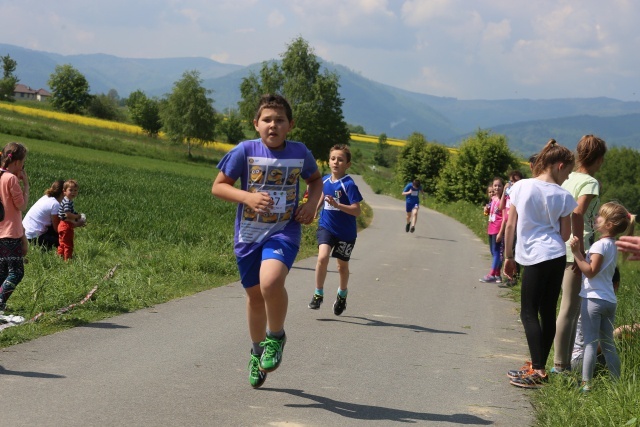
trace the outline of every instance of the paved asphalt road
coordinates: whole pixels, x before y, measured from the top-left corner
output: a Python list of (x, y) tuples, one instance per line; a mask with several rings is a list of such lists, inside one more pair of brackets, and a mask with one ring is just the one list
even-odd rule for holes
[(246, 326), (244, 292), (239, 282), (157, 306), (66, 331), (0, 350), (0, 426), (316, 426), (471, 425), (526, 426), (534, 422), (528, 392), (509, 385), (505, 372), (519, 366), (528, 354), (515, 303), (500, 296), (505, 290), (478, 281), (490, 265), (487, 246), (466, 228), (444, 215), (422, 208), (415, 233), (404, 233), (404, 202), (375, 194), (356, 176), (362, 194), (375, 213), (373, 224), (359, 235), (351, 263), (350, 291), (347, 309), (339, 318), (332, 313), (332, 301), (338, 285), (334, 261), (327, 276), (325, 304), (317, 311), (306, 308), (314, 288), (315, 258), (296, 262), (288, 278), (289, 310), (286, 327), (288, 341), (280, 369), (269, 375), (262, 389), (254, 390), (248, 385), (247, 368), (250, 345)]

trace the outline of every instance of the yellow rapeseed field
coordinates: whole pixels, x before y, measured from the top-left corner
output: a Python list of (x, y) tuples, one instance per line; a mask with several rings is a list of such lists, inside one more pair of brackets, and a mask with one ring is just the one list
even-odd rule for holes
[(47, 118), (78, 124), (114, 130), (135, 134), (144, 134), (143, 130), (138, 126), (115, 122), (94, 118), (71, 114), (31, 108), (23, 106), (0, 103), (0, 108), (27, 115), (36, 116)]
[[(378, 136), (359, 134), (351, 133), (351, 140), (368, 143), (378, 143)], [(388, 138), (387, 141), (388, 144), (394, 146), (402, 147), (407, 144), (405, 140), (396, 139), (392, 138)]]
[[(37, 116), (59, 120), (83, 125), (96, 127), (125, 132), (133, 134), (144, 134), (144, 131), (138, 126), (94, 118), (77, 115), (32, 108), (4, 103), (0, 103), (0, 108), (16, 112), (27, 115)], [(372, 143), (378, 143), (378, 136), (351, 133), (351, 140), (359, 142)], [(236, 145), (213, 141), (202, 144), (206, 147), (228, 151)], [(393, 146), (402, 147), (406, 145), (406, 141), (400, 139), (388, 138), (387, 143)], [(456, 153), (457, 149), (448, 148), (450, 151)]]

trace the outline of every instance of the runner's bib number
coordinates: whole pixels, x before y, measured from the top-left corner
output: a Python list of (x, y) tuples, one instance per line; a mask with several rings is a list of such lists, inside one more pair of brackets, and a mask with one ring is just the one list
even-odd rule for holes
[(286, 212), (286, 191), (277, 191), (273, 190), (268, 192), (269, 195), (273, 201), (273, 204), (270, 210), (271, 213), (276, 213), (278, 214)]

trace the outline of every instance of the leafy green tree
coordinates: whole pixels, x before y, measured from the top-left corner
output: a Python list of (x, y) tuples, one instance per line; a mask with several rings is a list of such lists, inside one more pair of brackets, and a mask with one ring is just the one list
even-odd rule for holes
[(635, 214), (640, 212), (640, 151), (634, 149), (622, 147), (613, 147), (608, 150), (603, 164), (600, 170), (596, 175), (601, 184), (601, 202), (616, 201), (621, 203), (631, 212)]
[(249, 123), (252, 123), (258, 107), (259, 101), (262, 95), (270, 93), (280, 93), (282, 89), (283, 79), (283, 74), (278, 64), (274, 62), (268, 62), (264, 61), (259, 76), (252, 72), (245, 79), (244, 77), (240, 85), (242, 100), (238, 102), (240, 115), (245, 120)]
[(435, 194), (438, 180), (442, 171), (449, 161), (451, 156), (448, 148), (443, 145), (435, 143), (428, 143), (424, 148), (422, 154), (422, 165), (424, 176), (423, 187), (425, 192), (431, 194)]
[(88, 115), (105, 120), (118, 121), (122, 120), (122, 115), (115, 100), (107, 95), (103, 94), (97, 94), (99, 95), (92, 96), (88, 104), (87, 109)]
[(396, 169), (396, 180), (400, 186), (417, 178), (424, 182), (424, 178), (422, 176), (422, 155), (423, 149), (427, 143), (426, 138), (420, 133), (415, 132), (408, 137), (406, 145), (401, 149)]
[(164, 125), (164, 130), (171, 140), (180, 143), (186, 142), (188, 149), (188, 157), (192, 158), (191, 149), (192, 143), (210, 141), (214, 139), (217, 117), (213, 104), (213, 99), (208, 97), (212, 92), (202, 86), (202, 80), (197, 70), (183, 72), (182, 78), (174, 84), (172, 93), (168, 95), (166, 102), (162, 103), (161, 114)]
[(386, 157), (386, 153), (389, 146), (387, 139), (388, 139), (386, 133), (382, 133), (379, 137), (373, 157), (375, 164), (385, 167), (389, 167), (389, 163)]
[(439, 200), (446, 201), (464, 200), (475, 203), (479, 203), (486, 199), (486, 193), (487, 183), (495, 176), (506, 177), (509, 171), (518, 167), (518, 161), (514, 154), (509, 150), (506, 137), (498, 134), (493, 134), (485, 130), (478, 130), (475, 135), (464, 141), (460, 146), (458, 155), (453, 157), (451, 161), (443, 168), (436, 186), (436, 195)]
[(15, 87), (19, 80), (17, 76), (14, 74), (17, 67), (17, 62), (8, 55), (0, 57), (2, 64), (3, 72), (3, 76), (0, 82), (0, 100), (4, 101), (13, 102), (15, 101), (14, 95)]
[(407, 138), (407, 143), (400, 151), (396, 168), (396, 179), (399, 185), (403, 185), (411, 181), (416, 178), (420, 180), (425, 192), (432, 194), (435, 192), (438, 178), (442, 170), (449, 160), (449, 151), (444, 145), (433, 143), (429, 143), (422, 133), (415, 132)]
[(296, 125), (289, 135), (290, 139), (304, 142), (318, 160), (328, 161), (330, 147), (336, 144), (349, 144), (350, 134), (342, 112), (343, 99), (339, 95), (339, 80), (337, 75), (326, 70), (320, 74), (320, 64), (307, 42), (300, 37), (292, 41), (282, 56), (282, 65), (264, 62), (259, 76), (253, 73), (242, 81), (240, 87), (242, 99), (238, 104), (242, 117), (249, 121), (253, 120), (260, 96), (266, 93), (280, 93), (285, 96), (291, 105)]
[(54, 108), (61, 111), (72, 114), (80, 114), (92, 99), (89, 93), (89, 84), (84, 75), (83, 75), (71, 65), (66, 64), (64, 65), (57, 65), (54, 72), (49, 77), (48, 84), (52, 91), (50, 101)]
[(228, 143), (232, 144), (236, 144), (245, 139), (244, 127), (238, 112), (236, 110), (230, 109), (227, 113), (219, 122), (218, 129), (220, 134), (224, 135)]
[(350, 132), (351, 133), (355, 134), (359, 134), (366, 135), (366, 132), (363, 126), (361, 125), (352, 125), (348, 124), (347, 126)]
[(163, 126), (160, 114), (160, 104), (156, 99), (148, 98), (143, 91), (139, 90), (131, 93), (126, 101), (131, 119), (136, 125), (140, 126), (147, 135), (156, 138)]

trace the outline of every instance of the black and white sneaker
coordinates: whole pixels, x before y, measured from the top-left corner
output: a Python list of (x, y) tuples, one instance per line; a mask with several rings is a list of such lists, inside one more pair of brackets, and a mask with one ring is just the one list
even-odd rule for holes
[(333, 308), (334, 314), (339, 316), (340, 315), (341, 315), (346, 308), (347, 304), (346, 303), (346, 297), (342, 297), (339, 295), (337, 295), (336, 300), (334, 303)]
[(311, 301), (308, 305), (308, 308), (316, 310), (319, 309), (323, 301), (323, 296), (314, 293), (314, 294)]

